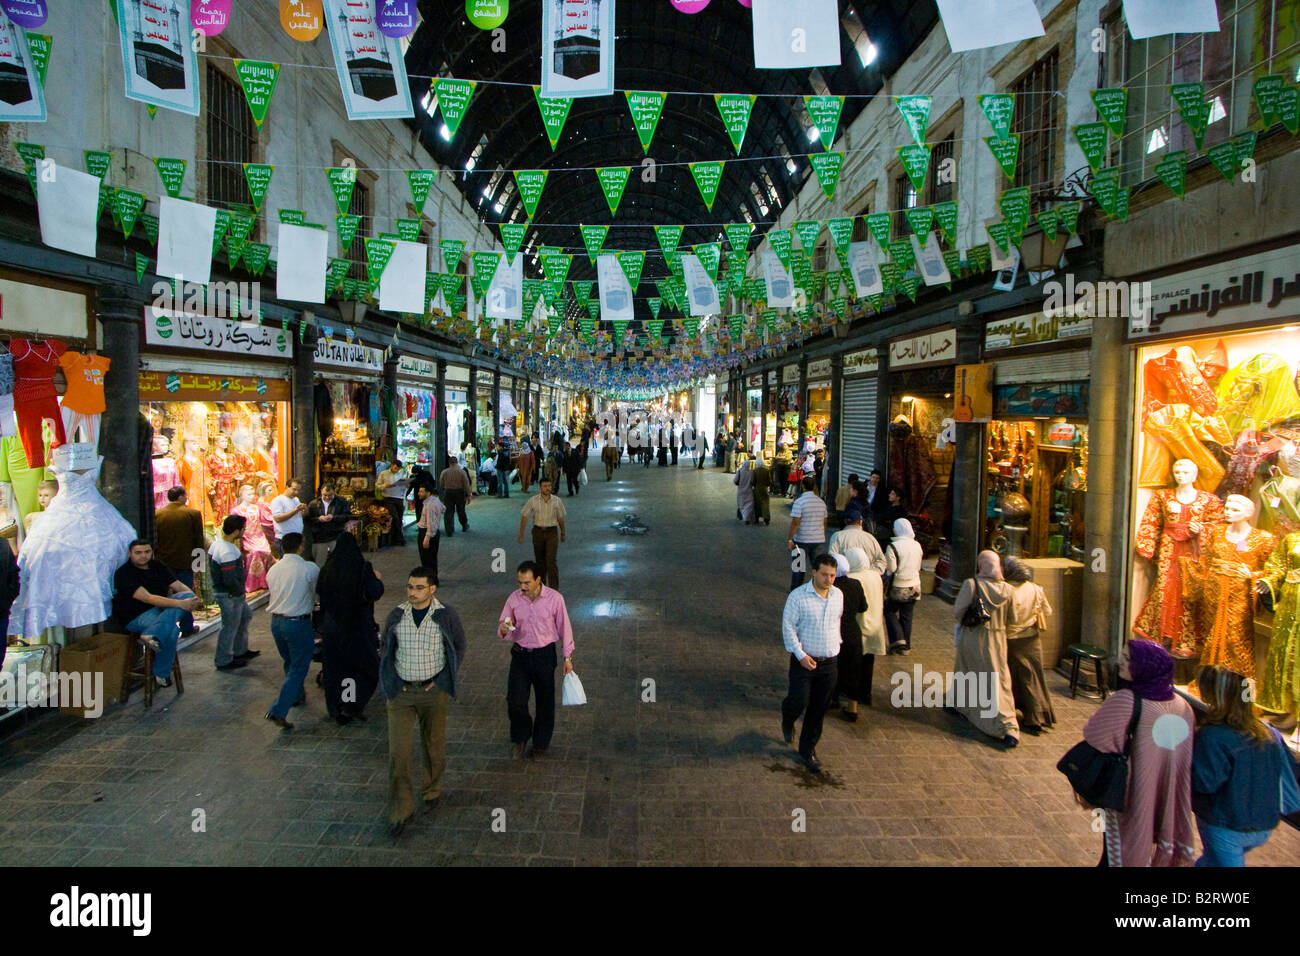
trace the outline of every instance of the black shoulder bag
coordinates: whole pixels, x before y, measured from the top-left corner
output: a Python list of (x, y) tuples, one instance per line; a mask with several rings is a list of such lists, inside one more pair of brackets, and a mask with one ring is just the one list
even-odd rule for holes
[(1057, 769), (1066, 775), (1073, 789), (1091, 806), (1120, 811), (1125, 810), (1127, 778), (1133, 737), (1141, 714), (1141, 699), (1135, 692), (1133, 713), (1127, 729), (1123, 752), (1118, 754), (1101, 752), (1085, 741), (1081, 741), (1069, 750), (1058, 763)]
[(981, 596), (978, 580), (973, 580), (973, 595), (971, 603), (963, 613), (961, 620), (961, 626), (969, 628), (977, 628), (985, 624), (991, 619), (991, 615), (985, 606)]

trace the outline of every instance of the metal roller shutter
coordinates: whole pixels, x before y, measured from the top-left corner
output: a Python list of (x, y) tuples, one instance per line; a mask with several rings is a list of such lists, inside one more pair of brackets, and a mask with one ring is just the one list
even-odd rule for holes
[(842, 386), (840, 475), (839, 480), (842, 485), (850, 473), (855, 473), (864, 479), (875, 466), (876, 428), (878, 377), (872, 376), (844, 377)]
[(1019, 384), (1050, 383), (1086, 380), (1090, 374), (1090, 351), (1086, 349), (1028, 357), (996, 360), (995, 384)]

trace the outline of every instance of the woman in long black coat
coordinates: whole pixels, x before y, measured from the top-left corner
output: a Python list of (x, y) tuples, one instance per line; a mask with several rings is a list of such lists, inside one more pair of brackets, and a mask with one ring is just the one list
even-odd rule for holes
[(351, 534), (343, 533), (321, 571), (317, 586), (323, 621), (322, 632), (323, 685), (328, 713), (342, 726), (356, 719), (364, 719), (364, 708), (377, 688), (379, 679), (379, 633), (374, 617), (374, 602), (385, 593), (383, 582), (362, 553), (356, 540)]

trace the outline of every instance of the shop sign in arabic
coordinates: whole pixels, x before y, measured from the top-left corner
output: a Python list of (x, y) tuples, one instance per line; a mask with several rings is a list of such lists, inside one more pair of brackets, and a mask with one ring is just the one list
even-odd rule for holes
[(398, 373), (425, 378), (436, 378), (436, 364), (430, 360), (404, 355), (399, 358)]
[(989, 323), (985, 328), (985, 351), (992, 351), (1039, 344), (1070, 338), (1090, 335), (1093, 321), (1091, 316), (1050, 316), (1038, 312)]
[(289, 383), (283, 379), (212, 375), (206, 374), (157, 371), (141, 371), (139, 381), (139, 393), (148, 400), (156, 400), (165, 395), (170, 400), (208, 400), (283, 401), (289, 398)]
[(879, 357), (877, 349), (866, 349), (845, 355), (843, 361), (843, 375), (853, 375), (877, 373), (879, 364)]
[(950, 328), (890, 343), (890, 369), (921, 365), (948, 364), (954, 363), (956, 359), (956, 330)]
[(292, 358), (293, 346), (288, 333), (277, 327), (170, 311), (148, 306), (145, 310), (145, 340), (148, 345), (168, 348), (193, 349), (279, 358)]
[(353, 369), (382, 373), (383, 369), (383, 356), (379, 351), (356, 342), (352, 343), (336, 340), (330, 340), (323, 337), (317, 339), (314, 362), (318, 365), (326, 365), (341, 366)]
[(1149, 323), (1137, 318), (1130, 322), (1130, 336), (1137, 338), (1156, 335), (1179, 334), (1207, 327), (1237, 325), (1259, 320), (1282, 319), (1300, 314), (1300, 272), (1296, 269), (1300, 258), (1300, 245), (1293, 245), (1191, 271), (1152, 280), (1152, 307)]
[(799, 369), (799, 365), (787, 365), (782, 372), (782, 384), (798, 383), (800, 378)]
[(810, 382), (814, 380), (828, 379), (832, 374), (832, 363), (831, 359), (820, 359), (820, 360), (809, 362), (807, 369), (807, 376)]

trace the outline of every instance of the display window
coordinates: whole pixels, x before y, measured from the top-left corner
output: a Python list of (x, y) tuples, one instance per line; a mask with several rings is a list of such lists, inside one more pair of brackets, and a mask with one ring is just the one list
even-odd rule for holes
[(379, 427), (375, 401), (376, 391), (367, 383), (340, 381), (327, 381), (319, 384), (317, 394), (317, 422), (321, 435), (319, 458), (319, 482), (333, 482), (337, 495), (352, 504), (359, 495), (375, 495), (376, 453), (375, 436)]
[(808, 410), (805, 427), (805, 437), (813, 440), (815, 448), (824, 449), (826, 433), (830, 426), (831, 408), (831, 386), (827, 384), (819, 386), (810, 386), (808, 390)]
[(493, 414), (490, 406), (494, 404), (492, 384), (490, 380), (486, 382), (479, 381), (476, 386), (475, 401), (476, 418), (478, 430), (476, 443), (481, 452), (485, 452), (497, 436), (494, 433)]
[(1300, 457), (1300, 328), (1290, 327), (1174, 340), (1137, 348), (1131, 523), (1133, 554), (1129, 613), (1133, 635), (1160, 642), (1180, 660), (1179, 681), (1189, 679), (1198, 663), (1223, 665), (1255, 681), (1257, 706), (1287, 725), (1295, 723), (1300, 695)]
[(747, 391), (746, 396), (747, 423), (746, 428), (746, 451), (752, 450), (760, 441), (762, 425), (762, 389), (752, 389)]
[(986, 509), (982, 547), (1007, 556), (1083, 560), (1088, 439), (1087, 422), (1058, 418), (1033, 420), (995, 420), (986, 427), (985, 486)]
[(432, 424), (436, 408), (436, 397), (432, 391), (399, 385), (397, 392), (398, 409), (397, 434), (397, 457), (407, 468), (417, 465), (427, 469), (432, 465), (433, 452), (432, 443), (433, 431)]
[(462, 443), (472, 436), (472, 410), (468, 402), (467, 386), (463, 385), (445, 387), (447, 426), (447, 454), (453, 458), (460, 453)]
[(929, 554), (938, 550), (940, 537), (949, 537), (949, 487), (955, 455), (955, 446), (943, 441), (944, 421), (953, 417), (954, 407), (951, 393), (918, 392), (893, 395), (890, 400), (889, 446), (886, 485), (899, 490), (902, 506), (910, 517), (918, 541)]

